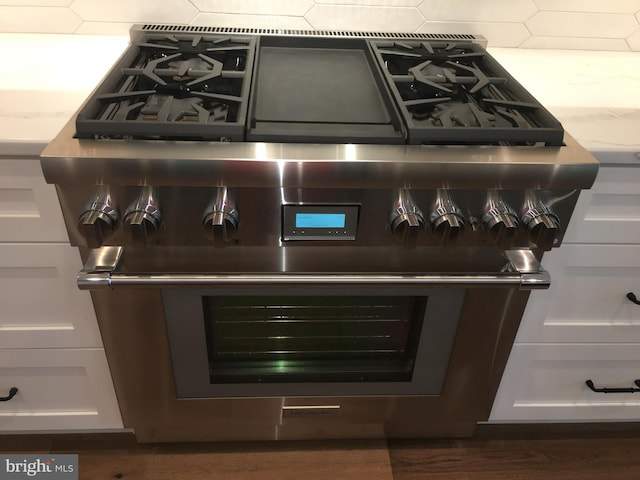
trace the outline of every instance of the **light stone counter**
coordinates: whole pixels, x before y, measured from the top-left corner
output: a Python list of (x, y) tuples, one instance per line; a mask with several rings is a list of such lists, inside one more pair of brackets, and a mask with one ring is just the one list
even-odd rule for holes
[(37, 156), (48, 142), (55, 136), (96, 86), (128, 45), (128, 37), (115, 37), (68, 35), (0, 34), (0, 49), (3, 53), (3, 60), (0, 69), (0, 156)]
[(604, 163), (635, 163), (640, 165), (640, 53), (505, 49), (490, 49), (491, 54), (562, 123), (565, 129)]
[[(494, 48), (489, 52), (527, 89), (561, 121), (565, 129), (602, 161), (616, 163), (640, 163), (640, 53), (537, 50)], [(128, 45), (128, 37), (114, 36), (0, 34), (0, 49), (3, 53), (3, 62), (0, 68), (0, 156), (37, 155), (77, 109)]]

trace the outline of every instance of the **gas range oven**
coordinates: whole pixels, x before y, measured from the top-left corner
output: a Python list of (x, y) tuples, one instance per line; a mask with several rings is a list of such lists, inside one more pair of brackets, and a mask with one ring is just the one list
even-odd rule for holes
[(45, 179), (56, 186), (71, 243), (78, 247), (85, 265), (76, 282), (91, 293), (125, 424), (142, 441), (291, 439), (302, 438), (465, 436), (488, 414), (531, 289), (547, 288), (551, 280), (540, 264), (545, 251), (559, 247), (581, 189), (592, 186), (599, 164), (563, 130), (562, 125), (486, 52), (484, 38), (467, 35), (282, 31), (140, 24), (131, 30), (131, 45), (81, 108), (41, 155)]

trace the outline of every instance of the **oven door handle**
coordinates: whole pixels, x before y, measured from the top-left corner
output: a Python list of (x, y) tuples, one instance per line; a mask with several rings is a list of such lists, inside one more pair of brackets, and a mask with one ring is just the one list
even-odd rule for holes
[(474, 287), (507, 287), (525, 289), (547, 289), (550, 284), (550, 276), (541, 266), (530, 250), (514, 250), (506, 252), (507, 260), (504, 271), (491, 273), (397, 274), (234, 274), (192, 273), (184, 274), (168, 273), (156, 274), (116, 272), (122, 256), (122, 247), (103, 247), (92, 251), (83, 269), (77, 276), (78, 287), (83, 290), (94, 290), (108, 288), (144, 288), (212, 287), (227, 285), (245, 286), (286, 285), (376, 285), (409, 286)]

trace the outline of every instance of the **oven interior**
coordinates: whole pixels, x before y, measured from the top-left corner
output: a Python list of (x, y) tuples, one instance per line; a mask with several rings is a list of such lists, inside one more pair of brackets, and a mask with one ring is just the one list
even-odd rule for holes
[(211, 383), (251, 383), (363, 381), (371, 382), (388, 381), (405, 381), (411, 378), (417, 350), (417, 343), (426, 306), (426, 298), (397, 297), (321, 296), (210, 296), (203, 299), (206, 337)]

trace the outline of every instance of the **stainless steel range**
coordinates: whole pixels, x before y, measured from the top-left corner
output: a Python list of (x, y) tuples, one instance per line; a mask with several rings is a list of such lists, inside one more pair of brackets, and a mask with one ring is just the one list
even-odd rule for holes
[(78, 276), (78, 287), (91, 291), (125, 424), (134, 429), (139, 441), (437, 436), (471, 436), (478, 421), (486, 419), (531, 289), (548, 287), (550, 279), (539, 263), (545, 250), (560, 246), (580, 190), (592, 186), (598, 163), (563, 130), (561, 125), (484, 50), (485, 39), (468, 35), (439, 35), (247, 30), (141, 24), (131, 30), (131, 46), (64, 129), (43, 152), (42, 165), (47, 181), (56, 185), (71, 242), (78, 247), (86, 265)]

